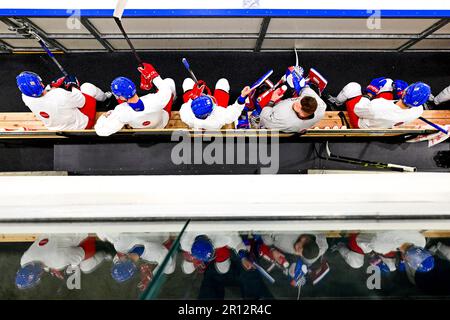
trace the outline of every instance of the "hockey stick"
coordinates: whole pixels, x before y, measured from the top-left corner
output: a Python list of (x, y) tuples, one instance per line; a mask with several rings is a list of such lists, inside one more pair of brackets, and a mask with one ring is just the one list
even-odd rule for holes
[(124, 28), (121, 21), (122, 17), (127, 1), (128, 0), (118, 0), (116, 7), (113, 14), (114, 19), (120, 30), (127, 42), (135, 57), (138, 62), (139, 66), (143, 66), (143, 64), (142, 60), (137, 53)]
[(260, 274), (272, 284), (275, 283), (275, 279), (263, 268), (258, 264), (256, 262), (252, 262), (252, 264)]
[(323, 157), (316, 151), (317, 156), (322, 159), (327, 160), (351, 164), (358, 165), (366, 167), (371, 167), (401, 172), (415, 172), (417, 171), (416, 167), (403, 166), (401, 165), (386, 163), (376, 162), (348, 157), (336, 155), (332, 154), (329, 145), (328, 140), (325, 145), (327, 157)]
[(198, 81), (195, 75), (190, 67), (190, 65), (186, 58), (184, 58), (183, 57), (182, 62), (186, 69), (189, 73), (191, 77), (197, 85)]
[(449, 134), (449, 132), (440, 126), (422, 117), (417, 118), (424, 122), (438, 130), (443, 133), (447, 135)]
[(270, 70), (256, 81), (250, 88), (250, 91), (252, 91), (261, 85), (272, 75), (273, 71), (272, 69)]
[(17, 33), (25, 37), (25, 38), (32, 37), (37, 40), (39, 44), (51, 59), (58, 68), (63, 74), (64, 76), (68, 76), (68, 74), (63, 67), (57, 60), (54, 55), (48, 47), (47, 45), (38, 33), (31, 28), (26, 24), (22, 24), (22, 26), (20, 27), (9, 26), (8, 28), (9, 30)]
[(338, 112), (338, 114), (340, 118), (343, 126), (345, 125), (349, 130), (351, 127), (343, 111)]

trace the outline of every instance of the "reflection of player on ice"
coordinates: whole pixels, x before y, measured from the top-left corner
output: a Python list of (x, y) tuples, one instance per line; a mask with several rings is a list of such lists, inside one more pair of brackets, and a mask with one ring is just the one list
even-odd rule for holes
[(260, 236), (262, 242), (257, 245), (259, 256), (272, 263), (270, 270), (277, 265), (284, 270), (284, 273), (290, 277), (291, 285), (296, 286), (303, 286), (307, 279), (314, 285), (323, 279), (328, 273), (330, 269), (326, 260), (323, 256), (328, 249), (328, 244), (325, 234), (321, 233), (307, 232), (303, 233), (266, 234)]
[(103, 251), (97, 251), (95, 237), (90, 237), (86, 234), (74, 234), (70, 235), (41, 235), (24, 254), (21, 259), (21, 267), (17, 273), (16, 278), (16, 284), (19, 289), (25, 289), (37, 286), (45, 270), (60, 279), (64, 279), (63, 271), (68, 267), (79, 267), (82, 272), (87, 273), (94, 271), (99, 264), (109, 256)]
[(241, 263), (245, 269), (249, 270), (253, 268), (252, 264), (247, 257), (247, 248), (242, 239), (237, 233), (215, 233), (207, 234), (191, 232), (186, 232), (182, 237), (180, 241), (180, 246), (184, 256), (184, 260), (182, 264), (183, 273), (190, 274), (196, 270), (203, 272), (209, 264), (213, 264), (219, 273), (225, 274), (229, 271), (231, 263), (230, 258), (232, 254), (231, 250), (235, 251), (241, 259)]
[[(369, 255), (371, 264), (379, 266), (381, 270), (387, 272), (396, 270), (399, 264), (398, 258), (400, 253), (401, 260), (407, 262), (414, 261), (416, 268), (420, 267), (423, 272), (432, 269), (433, 263), (433, 259), (428, 255), (422, 255), (421, 252), (428, 251), (424, 249), (426, 242), (425, 238), (419, 231), (382, 231), (374, 233), (366, 233), (354, 234), (349, 236), (347, 245), (343, 243), (339, 243), (335, 248), (342, 256), (349, 266), (356, 269), (361, 268), (364, 264), (364, 256)], [(423, 256), (423, 260), (419, 259)]]
[[(98, 234), (99, 238), (112, 243), (117, 252), (114, 258), (111, 274), (114, 280), (118, 282), (124, 282), (132, 278), (139, 269), (141, 278), (141, 282), (138, 284), (138, 288), (143, 291), (146, 288), (168, 253), (172, 243), (171, 238), (167, 235), (148, 235), (144, 234), (140, 235), (122, 233), (124, 234)], [(175, 259), (171, 257), (167, 265), (164, 270), (164, 274), (170, 274), (174, 272), (175, 268)]]

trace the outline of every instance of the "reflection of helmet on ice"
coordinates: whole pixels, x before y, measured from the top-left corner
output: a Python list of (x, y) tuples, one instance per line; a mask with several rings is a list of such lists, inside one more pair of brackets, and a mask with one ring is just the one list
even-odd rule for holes
[(402, 99), (405, 104), (410, 107), (415, 107), (420, 106), (424, 104), (428, 101), (431, 91), (430, 87), (426, 84), (421, 82), (417, 82), (412, 84), (406, 88), (403, 94), (403, 98)]
[(416, 246), (412, 246), (404, 253), (404, 259), (407, 267), (411, 269), (416, 272), (427, 272), (431, 271), (434, 267), (434, 258), (431, 252), (425, 249)]
[(19, 89), (25, 96), (32, 97), (40, 97), (44, 91), (44, 87), (42, 83), (42, 79), (35, 73), (26, 71), (19, 74), (16, 78), (17, 85)]
[(133, 97), (136, 93), (136, 88), (134, 82), (129, 79), (125, 77), (118, 77), (112, 81), (111, 86), (111, 90), (116, 97), (124, 97), (125, 99), (129, 99)]
[(132, 278), (136, 272), (137, 271), (137, 267), (136, 266), (131, 260), (127, 259), (127, 260), (114, 263), (111, 272), (112, 278), (119, 283), (124, 282)]
[(297, 262), (292, 263), (289, 268), (288, 272), (291, 279), (291, 285), (295, 287), (299, 286), (303, 286), (306, 282), (306, 275), (308, 271), (308, 269), (301, 259), (298, 259)]
[(213, 99), (210, 96), (204, 95), (201, 96), (196, 98), (191, 102), (191, 107), (194, 114), (196, 118), (201, 119), (206, 119), (211, 113), (213, 109), (214, 105)]
[(16, 285), (19, 289), (27, 289), (36, 286), (39, 282), (44, 271), (42, 265), (39, 263), (30, 263), (21, 268), (17, 273), (15, 281)]
[(204, 235), (201, 235), (196, 237), (191, 249), (191, 253), (193, 257), (203, 262), (209, 262), (213, 260), (214, 256), (215, 250), (211, 242), (208, 237)]

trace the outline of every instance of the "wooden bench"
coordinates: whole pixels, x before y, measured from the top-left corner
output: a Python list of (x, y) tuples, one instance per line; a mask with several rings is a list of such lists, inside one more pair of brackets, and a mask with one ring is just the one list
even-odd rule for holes
[[(325, 137), (329, 136), (350, 137), (385, 136), (395, 136), (409, 134), (427, 134), (437, 132), (420, 120), (416, 120), (410, 124), (393, 129), (352, 129), (344, 127), (338, 113), (340, 112), (330, 111), (325, 114), (323, 119), (301, 136), (304, 137)], [(35, 117), (32, 112), (9, 113), (0, 113), (0, 138), (65, 138), (75, 135), (79, 136), (82, 135), (95, 136), (94, 130), (82, 130), (50, 131), (45, 128), (42, 122)], [(135, 133), (153, 135), (169, 135), (178, 130), (190, 130), (180, 119), (179, 112), (174, 111), (168, 124), (165, 129), (122, 129), (119, 134), (131, 134)], [(274, 135), (268, 132), (253, 129), (243, 130), (237, 130), (233, 129), (233, 125), (226, 125), (220, 132), (221, 135), (232, 136), (247, 136)], [(450, 110), (425, 110), (423, 116), (433, 122), (441, 125), (450, 124)], [(297, 135), (290, 133), (280, 133), (276, 136), (283, 137), (291, 137)], [(98, 112), (97, 118), (101, 116), (102, 112)], [(343, 113), (348, 118), (346, 112)]]

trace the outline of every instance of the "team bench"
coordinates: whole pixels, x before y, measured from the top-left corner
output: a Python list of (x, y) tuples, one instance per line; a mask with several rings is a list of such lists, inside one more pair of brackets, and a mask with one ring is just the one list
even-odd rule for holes
[[(322, 120), (312, 128), (301, 134), (293, 133), (274, 133), (269, 131), (253, 129), (239, 130), (235, 130), (231, 124), (224, 127), (218, 133), (207, 133), (212, 135), (231, 136), (263, 136), (293, 137), (297, 136), (302, 137), (377, 137), (429, 134), (438, 132), (419, 120), (404, 126), (394, 129), (351, 129), (346, 127), (337, 111), (328, 111)], [(42, 123), (31, 112), (9, 113), (0, 113), (0, 139), (36, 138), (45, 139), (65, 139), (76, 136), (96, 136), (95, 130), (82, 130), (50, 131), (45, 128)], [(180, 120), (179, 112), (174, 111), (166, 128), (162, 129), (124, 129), (114, 135), (151, 136), (169, 136), (175, 131), (181, 130), (188, 131), (188, 127)], [(450, 110), (426, 110), (423, 115), (426, 118), (437, 124), (442, 125), (450, 124)], [(99, 112), (97, 118), (103, 113)], [(346, 112), (342, 113), (347, 117)]]

